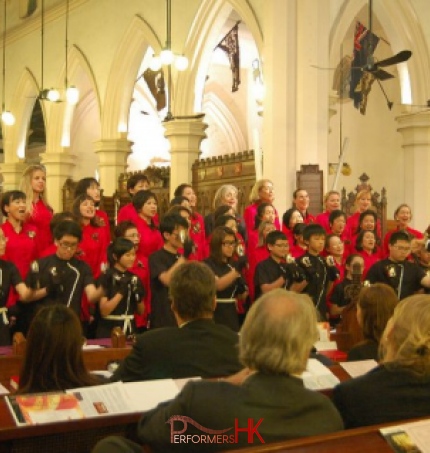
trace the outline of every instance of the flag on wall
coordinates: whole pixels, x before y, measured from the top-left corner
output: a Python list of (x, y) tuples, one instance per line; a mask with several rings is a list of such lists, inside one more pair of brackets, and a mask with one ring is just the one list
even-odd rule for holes
[(361, 80), (363, 76), (363, 71), (360, 69), (368, 63), (369, 50), (372, 55), (379, 41), (379, 37), (369, 31), (364, 25), (359, 22), (357, 22), (355, 30), (354, 39), (353, 60), (352, 65), (350, 87), (350, 98), (353, 99), (355, 108), (359, 108), (362, 101)]
[(238, 38), (238, 26), (240, 22), (239, 20), (234, 27), (229, 31), (216, 47), (222, 49), (227, 55), (229, 59), (233, 79), (232, 84), (232, 92), (237, 91), (240, 83), (240, 52)]

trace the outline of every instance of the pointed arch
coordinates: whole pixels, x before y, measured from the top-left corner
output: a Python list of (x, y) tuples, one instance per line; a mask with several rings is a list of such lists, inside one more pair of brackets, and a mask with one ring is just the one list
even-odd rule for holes
[[(36, 78), (29, 68), (25, 68), (19, 80), (11, 100), (10, 109), (14, 114), (16, 121), (15, 125), (7, 134), (7, 139), (4, 148), (4, 154), (5, 162), (10, 163), (18, 162), (20, 158), (25, 157), (25, 152), (27, 140), (27, 136), (31, 117), (36, 100), (39, 93), (39, 87)], [(47, 122), (45, 106), (41, 104), (45, 126), (46, 127)]]
[(161, 51), (161, 43), (154, 31), (142, 17), (135, 15), (119, 46), (114, 57), (107, 85), (102, 112), (102, 139), (118, 138), (120, 126), (126, 130), (128, 123), (129, 110), (137, 73), (143, 58), (149, 46), (153, 48), (155, 52)]
[(235, 10), (246, 24), (254, 39), (259, 53), (261, 56), (263, 45), (263, 37), (260, 25), (253, 10), (248, 1), (238, 0), (203, 0), (195, 18), (186, 43), (184, 54), (189, 57), (190, 63), (188, 70), (178, 74), (175, 92), (175, 115), (184, 115), (201, 111), (202, 107), (205, 79), (211, 59), (213, 50), (218, 43), (220, 32), (232, 10)]
[[(410, 2), (405, 2), (401, 0), (379, 0), (373, 4), (373, 13), (378, 19), (384, 29), (392, 48), (395, 53), (405, 49), (412, 49), (413, 55), (409, 61), (400, 65), (399, 77), (402, 99), (406, 99), (410, 96), (412, 103), (424, 103), (428, 98), (430, 90), (430, 58), (422, 28), (419, 26), (420, 22)], [(345, 0), (333, 24), (330, 36), (330, 60), (332, 66), (338, 63), (339, 49), (352, 22), (362, 8), (368, 6), (368, 0)], [(410, 95), (406, 92), (410, 89)]]

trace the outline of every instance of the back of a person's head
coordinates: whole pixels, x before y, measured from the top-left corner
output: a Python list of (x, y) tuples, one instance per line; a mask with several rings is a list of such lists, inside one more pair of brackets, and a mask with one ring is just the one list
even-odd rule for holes
[(358, 298), (358, 305), (360, 309), (363, 335), (365, 339), (374, 341), (379, 343), (384, 330), (388, 321), (392, 315), (398, 302), (398, 298), (392, 287), (382, 283), (377, 283), (370, 286), (361, 288)]
[(430, 295), (422, 294), (417, 294), (404, 299), (397, 305), (384, 333), (384, 339), (381, 343), (383, 355), (389, 362), (385, 364), (388, 368), (393, 367), (402, 366), (419, 375), (430, 376)]
[(70, 309), (64, 305), (57, 304), (44, 307), (39, 310), (31, 323), (27, 338), (26, 351), (20, 379), (20, 392), (24, 393), (45, 391), (62, 390), (75, 387), (95, 384), (97, 380), (90, 376), (84, 366), (82, 354), (82, 345), (83, 341), (81, 325), (78, 316)]
[(304, 371), (308, 357), (313, 345), (318, 338), (316, 310), (309, 296), (280, 289), (276, 289), (265, 294), (253, 304), (247, 316), (240, 332), (239, 349), (239, 356), (242, 364), (253, 370), (274, 374), (299, 374)]
[(216, 293), (215, 278), (213, 273), (208, 266), (198, 262), (192, 261), (182, 264), (173, 272), (169, 288), (169, 294), (174, 308), (181, 318), (189, 320), (211, 316), (214, 310), (214, 301)]

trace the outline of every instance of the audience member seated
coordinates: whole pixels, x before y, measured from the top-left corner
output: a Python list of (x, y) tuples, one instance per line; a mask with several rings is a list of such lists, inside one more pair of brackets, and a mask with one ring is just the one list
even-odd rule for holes
[(179, 327), (168, 327), (152, 330), (137, 336), (132, 351), (114, 373), (112, 380), (133, 381), (167, 378), (181, 378), (194, 376), (211, 377), (225, 376), (237, 372), (240, 368), (237, 356), (238, 334), (226, 327), (213, 322), (213, 313), (215, 309), (215, 277), (209, 268), (199, 262), (189, 262), (182, 264), (175, 268), (170, 283), (169, 292), (172, 303), (172, 309)]
[(19, 393), (45, 392), (62, 390), (100, 384), (97, 378), (91, 375), (85, 368), (82, 352), (83, 339), (80, 321), (76, 314), (70, 309), (63, 305), (55, 304), (40, 309), (32, 321), (27, 337), (26, 350), (19, 381)]
[(346, 381), (335, 387), (333, 394), (334, 402), (342, 415), (346, 427), (350, 428), (392, 422), (414, 418), (430, 416), (430, 295), (415, 295), (405, 299), (398, 304), (391, 319), (389, 320), (381, 339), (382, 360), (380, 366), (360, 377)]
[(422, 289), (421, 287), (430, 288), (430, 275), (416, 264), (406, 260), (411, 251), (411, 241), (410, 236), (405, 232), (399, 231), (392, 234), (389, 245), (390, 254), (388, 258), (376, 262), (369, 270), (367, 274), (367, 280), (371, 283), (379, 282), (388, 284), (396, 291), (397, 295), (400, 300)]
[(380, 340), (387, 323), (391, 317), (398, 302), (398, 299), (393, 289), (389, 286), (381, 283), (377, 283), (368, 287), (363, 287), (359, 294), (357, 306), (357, 321), (363, 332), (364, 341), (356, 345), (349, 351), (347, 360), (352, 361), (372, 359), (379, 362), (379, 355), (378, 353)]
[(394, 212), (394, 218), (397, 224), (396, 228), (387, 232), (384, 239), (383, 248), (384, 257), (389, 256), (389, 241), (392, 234), (397, 231), (404, 231), (408, 233), (412, 237), (410, 238), (423, 239), (424, 236), (421, 232), (414, 229), (409, 226), (412, 219), (412, 213), (411, 209), (408, 204), (404, 204), (399, 205)]
[[(145, 444), (149, 444), (154, 452), (176, 451), (199, 452), (221, 451), (249, 446), (247, 428), (251, 419), (259, 435), (254, 437), (254, 444), (263, 441), (267, 443), (337, 431), (343, 428), (340, 416), (326, 396), (304, 388), (303, 382), (299, 376), (305, 369), (310, 350), (318, 337), (315, 308), (308, 296), (277, 289), (262, 296), (250, 309), (241, 331), (239, 349), (240, 360), (246, 368), (236, 376), (221, 382), (209, 381), (189, 382), (174, 400), (160, 405), (155, 409), (144, 414), (138, 426), (138, 437)], [(199, 443), (171, 444), (171, 431), (174, 426), (170, 416), (183, 414), (210, 430), (224, 430), (233, 428), (227, 433), (231, 443)], [(94, 449), (92, 453), (111, 452), (140, 452), (142, 447), (116, 437), (103, 439)], [(197, 435), (203, 433), (189, 422), (185, 435)], [(245, 428), (238, 436), (237, 443), (234, 438), (234, 426)]]

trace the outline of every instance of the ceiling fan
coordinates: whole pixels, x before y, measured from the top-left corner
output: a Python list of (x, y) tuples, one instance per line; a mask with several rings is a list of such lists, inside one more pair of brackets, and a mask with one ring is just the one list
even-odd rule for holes
[(354, 38), (354, 57), (351, 63), (351, 73), (350, 96), (354, 101), (354, 105), (359, 108), (361, 113), (365, 114), (367, 102), (367, 97), (370, 91), (372, 84), (376, 80), (382, 91), (387, 103), (388, 108), (391, 110), (393, 103), (389, 99), (380, 81), (387, 80), (393, 78), (393, 75), (381, 68), (383, 68), (407, 61), (412, 55), (411, 50), (403, 50), (392, 56), (379, 61), (375, 58), (374, 53), (380, 38), (375, 35), (372, 30), (373, 18), (373, 0), (369, 0), (369, 28), (367, 29), (361, 24), (357, 22)]

